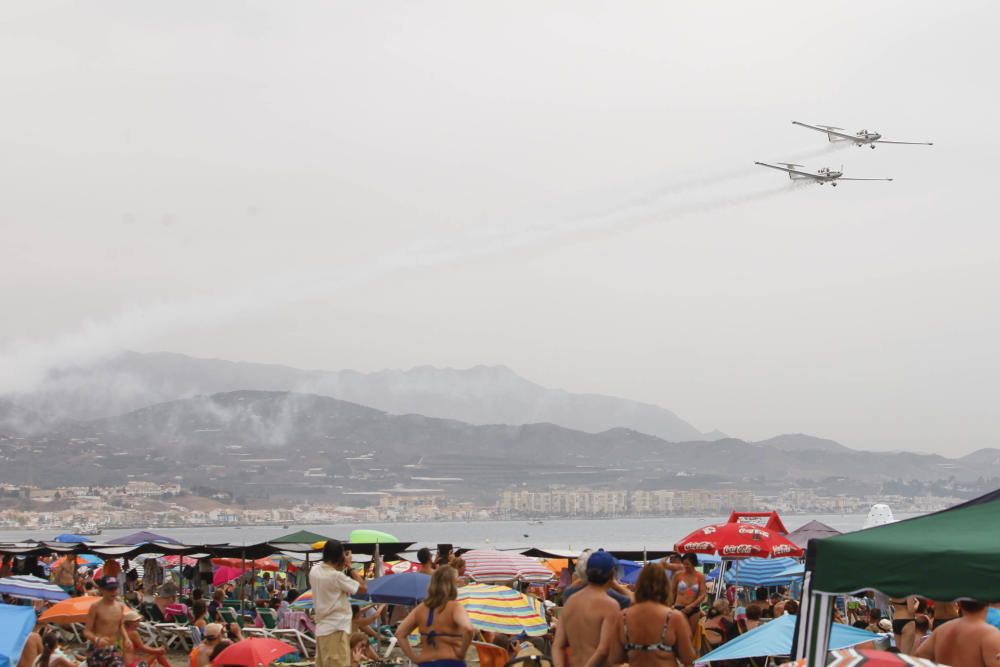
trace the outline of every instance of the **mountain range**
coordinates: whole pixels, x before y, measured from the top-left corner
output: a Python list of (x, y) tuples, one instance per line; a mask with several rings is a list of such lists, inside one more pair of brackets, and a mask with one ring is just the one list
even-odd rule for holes
[(726, 436), (719, 432), (703, 433), (666, 408), (620, 398), (547, 388), (530, 381), (503, 366), (478, 366), (463, 370), (422, 366), (407, 370), (386, 370), (375, 372), (301, 370), (285, 366), (195, 358), (178, 354), (162, 353), (148, 354), (124, 353), (103, 362), (85, 367), (65, 369), (50, 376), (43, 386), (30, 394), (7, 397), (20, 407), (57, 422), (62, 419), (83, 420), (112, 416), (170, 400), (242, 390), (287, 391), (327, 396), (364, 405), (395, 414), (413, 414), (452, 419), (480, 425), (550, 423), (585, 432), (596, 433), (621, 426), (673, 441), (712, 440)]
[[(540, 387), (501, 367), (476, 367), (465, 371), (427, 368), (377, 373), (303, 371), (288, 367), (206, 360), (167, 354), (127, 354), (93, 368), (63, 372), (35, 394), (0, 398), (0, 481), (22, 481), (42, 472), (53, 483), (121, 483), (125, 478), (169, 479), (182, 476), (186, 484), (261, 493), (368, 492), (396, 488), (444, 488), (466, 496), (487, 495), (518, 481), (533, 486), (559, 485), (670, 488), (687, 484), (808, 485), (811, 480), (843, 479), (835, 484), (1000, 477), (1000, 450), (982, 449), (958, 460), (926, 454), (857, 451), (836, 442), (803, 434), (786, 434), (755, 443), (722, 436), (712, 440), (664, 408), (609, 397), (574, 394)], [(676, 434), (664, 438), (653, 430)]]

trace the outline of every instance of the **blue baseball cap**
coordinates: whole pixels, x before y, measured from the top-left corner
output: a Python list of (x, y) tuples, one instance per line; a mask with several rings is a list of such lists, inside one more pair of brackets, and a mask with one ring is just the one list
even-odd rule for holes
[(590, 553), (587, 562), (587, 570), (596, 570), (602, 573), (608, 574), (612, 573), (617, 565), (617, 560), (609, 553), (601, 549)]

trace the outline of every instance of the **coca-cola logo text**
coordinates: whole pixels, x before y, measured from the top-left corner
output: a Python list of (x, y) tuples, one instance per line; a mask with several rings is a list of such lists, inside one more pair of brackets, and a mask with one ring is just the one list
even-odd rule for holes
[(722, 548), (721, 553), (723, 555), (751, 555), (760, 551), (759, 547), (755, 545), (745, 544), (739, 545), (727, 545)]

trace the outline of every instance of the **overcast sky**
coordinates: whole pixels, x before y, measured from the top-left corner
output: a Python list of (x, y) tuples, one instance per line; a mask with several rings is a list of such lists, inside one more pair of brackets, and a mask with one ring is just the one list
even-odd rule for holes
[[(856, 447), (961, 453), (1000, 444), (995, 390), (1000, 371), (1000, 271), (995, 177), (998, 154), (995, 32), (1000, 16), (997, 3), (885, 2), (856, 3), (548, 2), (58, 2), (31, 0), (0, 7), (0, 78), (3, 124), (0, 142), (1, 375), (29, 382), (38, 369), (121, 347), (329, 369), (503, 364), (542, 384), (663, 404), (697, 426), (752, 439), (801, 430)], [(850, 176), (893, 176), (895, 181), (792, 188), (781, 173), (752, 166), (754, 161), (793, 159), (811, 168), (843, 165)], [(936, 141), (935, 147), (827, 148), (825, 136), (791, 125), (792, 119), (882, 132), (888, 138)], [(561, 233), (492, 253), (477, 252), (485, 237), (515, 239), (524, 230), (555, 227)], [(447, 260), (412, 271), (404, 258), (444, 247)], [(342, 283), (369, 266), (401, 267)]]

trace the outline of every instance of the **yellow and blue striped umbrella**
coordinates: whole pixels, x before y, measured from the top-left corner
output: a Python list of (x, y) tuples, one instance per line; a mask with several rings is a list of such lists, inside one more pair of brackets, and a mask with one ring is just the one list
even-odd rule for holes
[(513, 635), (523, 632), (529, 636), (541, 636), (547, 633), (548, 627), (542, 602), (536, 598), (522, 594), (506, 586), (478, 584), (471, 584), (458, 589), (458, 602), (464, 606), (474, 627), (481, 630)]

